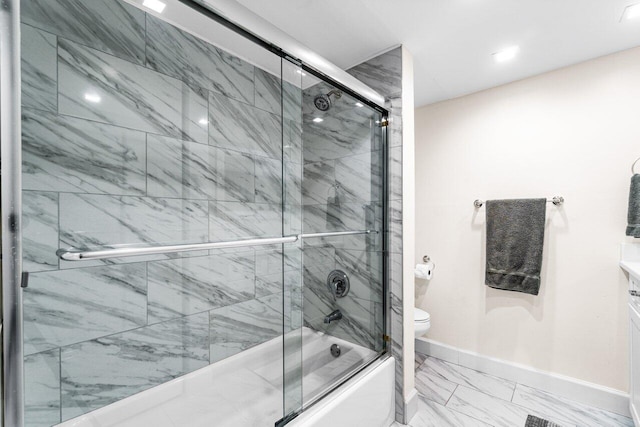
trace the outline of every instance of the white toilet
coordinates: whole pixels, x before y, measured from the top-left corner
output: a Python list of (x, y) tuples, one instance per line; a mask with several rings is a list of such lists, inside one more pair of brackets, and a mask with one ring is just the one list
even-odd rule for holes
[(427, 312), (418, 308), (414, 308), (414, 327), (415, 337), (417, 338), (425, 334), (430, 328), (430, 314)]

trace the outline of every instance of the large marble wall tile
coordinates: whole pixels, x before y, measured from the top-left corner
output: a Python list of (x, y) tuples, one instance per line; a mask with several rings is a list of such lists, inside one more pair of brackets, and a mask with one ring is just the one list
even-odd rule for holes
[(209, 109), (210, 113), (209, 124), (209, 144), (217, 146), (237, 150), (248, 153), (278, 159), (282, 158), (282, 133), (280, 117), (255, 107), (212, 92), (209, 98)]
[(386, 96), (400, 94), (402, 91), (402, 48), (398, 47), (392, 50), (351, 68), (347, 72), (379, 92)]
[(359, 117), (339, 116), (329, 110), (323, 121), (319, 123), (311, 121), (316, 117), (324, 117), (320, 114), (304, 115), (303, 120), (304, 144), (303, 149), (305, 162), (313, 162), (336, 159), (347, 156), (369, 152), (379, 149), (379, 145), (372, 136), (371, 128), (373, 125), (369, 121), (363, 122)]
[[(302, 122), (302, 111), (303, 93), (301, 88), (301, 84), (293, 84), (284, 80), (282, 83), (283, 93), (283, 97), (282, 101), (283, 105), (283, 117), (296, 123), (301, 124)], [(282, 67), (286, 69), (286, 65)]]
[(207, 202), (188, 200), (141, 197), (64, 194), (60, 194), (60, 206), (61, 246), (78, 248), (145, 243), (169, 243), (202, 242), (207, 241), (208, 226), (207, 221)]
[[(212, 147), (210, 148), (216, 152), (216, 162), (213, 167), (219, 177), (218, 182), (218, 187), (217, 200), (236, 202), (251, 202), (266, 201), (265, 192), (276, 191), (266, 180), (276, 179), (276, 172), (273, 171), (273, 167), (265, 167), (266, 163), (254, 158), (244, 153), (228, 150), (219, 149)], [(281, 193), (281, 187), (277, 187), (276, 196)], [(258, 177), (266, 182), (257, 182)], [(262, 196), (259, 200), (258, 193)]]
[(381, 157), (382, 151), (373, 151), (373, 152), (341, 158), (335, 161), (335, 179), (340, 188), (339, 195), (344, 202), (359, 203), (364, 203), (381, 200), (382, 192), (382, 161)]
[(217, 184), (215, 151), (211, 150), (209, 146), (173, 138), (149, 134), (147, 138), (147, 195), (157, 197), (166, 197), (190, 199), (216, 199)]
[[(59, 112), (65, 114), (144, 131), (206, 143), (207, 102), (201, 91), (195, 91), (180, 81), (126, 61), (68, 41), (59, 40), (58, 57), (59, 68), (58, 77)], [(192, 135), (186, 134), (187, 129), (203, 129)]]
[(25, 404), (24, 413), (26, 427), (48, 427), (60, 423), (60, 349), (45, 352), (26, 356), (24, 360)]
[(217, 92), (229, 97), (253, 104), (254, 100), (254, 66), (218, 48), (155, 17), (147, 15), (147, 41), (146, 60), (147, 66), (158, 71), (190, 82), (197, 85)]
[(22, 117), (23, 141), (23, 185), (25, 189), (70, 192), (100, 193), (128, 195), (144, 195), (146, 187), (145, 182), (145, 133), (86, 120), (37, 111), (25, 109)]
[(402, 179), (403, 181), (402, 172), (402, 147), (400, 146), (389, 149), (389, 200), (402, 200)]
[(364, 230), (367, 225), (365, 205), (357, 203), (334, 203), (327, 205), (308, 205), (303, 207), (304, 233), (313, 233), (331, 231)]
[(336, 251), (336, 266), (344, 271), (350, 279), (350, 284), (351, 288), (350, 295), (359, 299), (379, 302), (383, 302), (383, 284), (382, 277), (384, 260), (381, 252), (373, 252), (346, 250), (340, 249)]
[(263, 237), (272, 237), (281, 236), (282, 228), (282, 211), (280, 205), (234, 202), (209, 202), (209, 234), (211, 241), (224, 241), (244, 238)]
[(149, 322), (152, 323), (234, 304), (253, 298), (255, 293), (254, 252), (250, 251), (245, 253), (186, 258), (182, 259), (149, 263), (148, 274)]
[(301, 163), (285, 162), (284, 167), (284, 179), (285, 205), (296, 206), (301, 207), (303, 198), (302, 192), (303, 178), (303, 167)]
[(32, 272), (58, 269), (58, 258), (56, 254), (58, 247), (58, 193), (24, 191), (23, 196), (23, 270)]
[(303, 163), (302, 140), (302, 123), (286, 119), (284, 119), (283, 132), (284, 132), (283, 139), (283, 152), (285, 161), (287, 162), (299, 164)]
[(63, 348), (61, 357), (62, 391), (62, 419), (66, 420), (90, 411), (208, 365), (209, 356), (209, 313), (201, 313), (186, 317), (161, 323)]
[(24, 24), (21, 27), (21, 55), (22, 77), (22, 105), (25, 107), (54, 112), (57, 111), (57, 40), (56, 36)]
[[(235, 151), (225, 150), (210, 146), (172, 138), (153, 135), (148, 135), (148, 170), (147, 185), (149, 195), (163, 197), (174, 197), (186, 199), (200, 199), (230, 201), (242, 201), (253, 202), (255, 198), (254, 160), (251, 156)], [(278, 194), (282, 191), (278, 187)]]
[(275, 294), (210, 311), (210, 321), (211, 363), (224, 359), (282, 334), (283, 332), (282, 293)]
[(144, 263), (37, 273), (31, 275), (29, 285), (24, 291), (24, 310), (25, 352), (28, 354), (75, 343), (134, 328), (145, 324), (147, 319), (146, 298), (146, 269)]
[(113, 0), (23, 0), (21, 4), (22, 22), (26, 23), (62, 37), (139, 64), (143, 64), (145, 47), (144, 37), (145, 25), (145, 12), (123, 1)]
[(283, 114), (282, 93), (282, 82), (281, 78), (261, 69), (255, 68), (255, 106), (262, 109), (270, 112), (279, 116)]
[(283, 180), (283, 169), (282, 162), (279, 160), (255, 156), (255, 202), (259, 203), (282, 204)]
[(335, 170), (335, 161), (328, 161), (324, 162), (306, 163), (304, 165), (302, 188), (303, 202), (305, 205), (320, 204), (327, 204), (336, 197), (340, 197), (342, 193), (336, 181)]

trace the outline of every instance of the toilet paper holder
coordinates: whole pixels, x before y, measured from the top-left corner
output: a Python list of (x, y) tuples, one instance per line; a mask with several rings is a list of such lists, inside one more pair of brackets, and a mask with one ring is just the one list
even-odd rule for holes
[(424, 255), (423, 258), (423, 263), (426, 263), (424, 264), (431, 262), (433, 266), (433, 270), (435, 270), (435, 264), (428, 255)]

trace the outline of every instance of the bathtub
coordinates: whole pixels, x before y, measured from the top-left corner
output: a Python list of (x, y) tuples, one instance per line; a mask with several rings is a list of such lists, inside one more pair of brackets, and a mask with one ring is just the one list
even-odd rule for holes
[[(301, 333), (286, 335), (284, 343), (287, 370), (284, 375), (287, 381), (283, 383), (283, 338), (279, 337), (216, 363), (58, 425), (65, 427), (138, 427), (142, 426), (165, 427), (237, 427), (272, 426), (282, 418), (285, 393), (287, 407), (298, 407), (301, 398), (305, 403), (317, 399), (327, 388), (335, 386), (335, 378), (353, 371), (364, 364), (378, 358), (376, 353), (368, 349), (304, 327)], [(292, 421), (287, 425), (318, 427), (329, 425), (333, 427), (361, 425), (386, 427), (391, 424), (393, 413), (393, 358), (378, 360)], [(341, 355), (336, 358), (328, 351), (332, 344), (340, 345)], [(353, 424), (354, 415), (359, 422), (366, 416), (372, 419), (365, 424)], [(301, 353), (299, 344), (301, 338), (304, 345)], [(305, 387), (300, 387), (300, 376)]]

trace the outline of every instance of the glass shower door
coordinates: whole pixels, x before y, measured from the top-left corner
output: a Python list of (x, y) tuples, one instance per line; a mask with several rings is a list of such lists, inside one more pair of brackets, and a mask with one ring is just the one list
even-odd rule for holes
[[(297, 373), (301, 378), (302, 408), (309, 406), (378, 357), (385, 349), (384, 225), (385, 221), (385, 124), (383, 114), (343, 91), (310, 75), (303, 76), (302, 118), (302, 225), (303, 315), (301, 333), (301, 367)], [(285, 395), (285, 406), (295, 407), (295, 403)], [(285, 361), (285, 372), (293, 370), (293, 363)]]
[[(299, 67), (255, 45), (176, 0), (169, 2), (161, 17), (127, 1), (22, 0), (24, 269), (30, 273), (29, 287), (24, 290), (25, 394), (26, 425), (48, 427), (96, 410), (180, 377), (190, 382), (197, 373), (208, 372), (212, 380), (196, 393), (189, 386), (140, 412), (133, 411), (128, 422), (148, 425), (155, 412), (193, 408), (188, 417), (232, 425), (271, 424), (301, 405), (301, 377), (295, 370), (283, 371), (284, 361), (301, 360), (302, 296), (302, 248), (295, 238), (302, 228), (301, 74)], [(198, 246), (183, 252), (158, 250), (167, 245), (177, 247), (253, 239), (224, 249)], [(116, 250), (120, 256), (104, 256), (103, 250)], [(140, 248), (157, 250), (131, 257)], [(291, 243), (276, 243), (286, 235)], [(277, 239), (264, 246), (265, 238)]]

